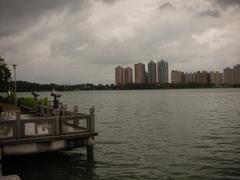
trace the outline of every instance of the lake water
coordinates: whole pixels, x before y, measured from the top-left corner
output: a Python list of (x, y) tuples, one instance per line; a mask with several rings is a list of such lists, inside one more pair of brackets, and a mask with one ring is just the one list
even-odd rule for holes
[[(8, 174), (19, 174), (23, 180), (38, 180), (42, 179), (55, 180), (60, 179), (64, 180), (95, 179), (198, 179), (240, 179), (240, 89), (195, 89), (191, 90), (158, 90), (124, 91), (98, 91), (60, 92), (64, 96), (60, 99), (67, 104), (69, 108), (76, 104), (80, 107), (89, 107), (95, 104), (96, 110), (96, 130), (100, 133), (96, 140), (97, 144), (94, 148), (95, 157), (93, 162), (86, 161), (86, 150), (81, 148), (65, 152), (26, 156), (12, 159), (3, 163), (3, 173)], [(42, 97), (50, 93), (40, 93)]]

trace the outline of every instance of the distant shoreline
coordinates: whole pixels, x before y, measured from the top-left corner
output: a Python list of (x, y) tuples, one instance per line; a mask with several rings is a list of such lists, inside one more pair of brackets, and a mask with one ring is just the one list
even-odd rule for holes
[[(159, 90), (180, 89), (208, 89), (235, 88), (240, 88), (240, 86), (228, 86), (224, 85), (220, 86), (216, 86), (212, 84), (205, 84), (207, 85), (194, 83), (186, 84), (172, 84), (168, 83), (159, 85), (160, 84), (129, 84), (120, 86), (116, 86), (113, 84), (108, 85), (110, 84), (105, 85), (101, 84), (95, 85), (90, 83), (73, 85), (61, 85), (52, 83), (48, 84), (43, 84), (35, 83), (24, 81), (17, 81), (17, 92), (31, 92), (35, 91), (42, 92), (48, 92), (53, 90), (53, 89), (57, 91), (90, 91), (115, 90)], [(0, 92), (7, 92), (8, 90), (0, 90)], [(13, 87), (13, 83), (11, 82), (9, 87)], [(10, 90), (14, 88), (10, 88), (9, 90)]]

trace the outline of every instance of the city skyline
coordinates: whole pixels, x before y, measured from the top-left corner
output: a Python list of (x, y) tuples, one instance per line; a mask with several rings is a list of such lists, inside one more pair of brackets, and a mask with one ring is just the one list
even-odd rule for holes
[[(115, 69), (115, 85), (124, 85), (133, 83), (138, 84), (154, 84), (158, 83), (161, 84), (168, 83), (169, 81), (169, 75), (168, 62), (162, 59), (156, 63), (156, 62), (152, 60), (150, 60), (147, 64), (147, 70), (149, 71), (146, 71), (145, 64), (140, 62), (133, 65), (134, 66), (134, 72), (133, 74), (133, 69), (129, 66), (125, 68), (120, 65), (118, 65)], [(131, 79), (128, 82), (127, 79)], [(133, 76), (134, 78), (134, 83), (133, 80)]]
[[(120, 85), (133, 84), (131, 83), (138, 84), (164, 84), (168, 83), (173, 84), (181, 84), (196, 83), (204, 85), (213, 84), (217, 86), (226, 85), (240, 85), (240, 64), (235, 64), (232, 68), (226, 67), (221, 71), (216, 70), (214, 71), (199, 70), (197, 71), (185, 72), (178, 70), (172, 70), (170, 73), (169, 69), (168, 62), (162, 59), (161, 61), (157, 61), (157, 63), (153, 60), (147, 61), (147, 72), (145, 68), (145, 64), (141, 62), (134, 64), (134, 73), (133, 72), (133, 68), (129, 67), (125, 68), (119, 65), (115, 69), (115, 85), (119, 86)], [(131, 79), (130, 83), (126, 83), (126, 80), (122, 81), (116, 80), (120, 78), (126, 79), (125, 70), (126, 69), (131, 69), (131, 78), (134, 74), (134, 83)], [(119, 69), (121, 69), (121, 73), (118, 73)]]
[(184, 0), (86, 0), (79, 1), (75, 0), (65, 1), (61, 0), (41, 1), (35, 0), (29, 1), (1, 0), (0, 25), (0, 56), (4, 57), (8, 65), (17, 64), (17, 79), (34, 82), (47, 83), (73, 84), (90, 82), (96, 84), (109, 84), (114, 82), (113, 74), (115, 65), (119, 64), (126, 66), (149, 59), (154, 59), (159, 56), (167, 60), (171, 67), (169, 71), (178, 68), (183, 71), (196, 71), (201, 68), (209, 71), (235, 65), (239, 62), (240, 54), (239, 50), (240, 44), (239, 38), (240, 34), (240, 0), (198, 0), (194, 1)]
[(208, 71), (202, 70), (204, 71), (190, 72), (191, 73), (185, 72), (187, 73), (180, 71), (176, 70), (172, 70), (171, 73), (171, 83), (174, 84), (189, 83), (208, 84), (215, 84), (216, 86), (227, 85), (231, 86), (236, 85), (240, 85), (240, 64), (238, 64), (231, 67), (226, 67), (221, 71)]

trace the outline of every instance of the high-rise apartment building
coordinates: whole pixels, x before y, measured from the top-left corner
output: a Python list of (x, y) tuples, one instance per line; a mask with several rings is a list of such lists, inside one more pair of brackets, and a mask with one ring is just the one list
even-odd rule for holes
[(133, 83), (133, 72), (132, 68), (128, 67), (127, 66), (124, 70), (125, 76), (125, 82), (126, 84), (130, 84)]
[(209, 77), (210, 81), (209, 79), (210, 83), (211, 84), (215, 84), (216, 80), (216, 76), (215, 72), (211, 71), (209, 74)]
[(172, 84), (177, 84), (186, 82), (185, 81), (185, 79), (184, 72), (178, 71), (173, 70), (171, 73), (171, 78)]
[(121, 66), (117, 66), (115, 69), (115, 82), (116, 86), (123, 85), (125, 84), (125, 77), (124, 68)]
[(217, 71), (215, 72), (210, 71), (212, 72), (209, 73), (209, 77), (210, 79), (209, 80), (211, 84), (213, 84), (217, 86), (222, 85), (223, 81), (223, 74)]
[(196, 73), (190, 73), (192, 72), (188, 73), (185, 73), (185, 83), (188, 83), (186, 84), (191, 83), (196, 83), (197, 77)]
[(141, 63), (136, 64), (134, 65), (135, 77), (135, 83), (138, 84), (145, 84), (147, 81), (147, 74), (145, 70), (145, 65)]
[(234, 69), (229, 68), (231, 67), (226, 67), (223, 71), (223, 81), (225, 85), (234, 85), (234, 80), (235, 82), (234, 77)]
[(217, 71), (216, 74), (216, 85), (222, 85), (223, 83), (223, 73), (221, 73)]
[(157, 82), (161, 84), (164, 83), (168, 83), (168, 62), (163, 60), (162, 60), (158, 62), (157, 65), (157, 78), (158, 76), (157, 81)]
[(234, 84), (236, 85), (240, 85), (240, 64), (238, 64), (234, 66)]
[(152, 59), (148, 64), (148, 83), (151, 84), (155, 84), (156, 82), (156, 64)]
[(201, 71), (203, 72), (198, 71), (197, 74), (197, 83), (205, 85), (209, 84), (209, 73), (206, 71)]

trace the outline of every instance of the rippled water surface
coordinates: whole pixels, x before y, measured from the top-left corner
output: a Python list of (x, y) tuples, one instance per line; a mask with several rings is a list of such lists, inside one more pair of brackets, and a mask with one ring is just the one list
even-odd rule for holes
[[(13, 159), (3, 163), (3, 173), (8, 174), (19, 174), (25, 180), (30, 179), (34, 180), (43, 179), (68, 179), (72, 180), (79, 179), (240, 179), (240, 89), (196, 89), (192, 90), (163, 90), (129, 91), (106, 91), (62, 92), (63, 95), (62, 100), (71, 108), (75, 103), (82, 107), (89, 107), (95, 104), (96, 110), (96, 130), (100, 133), (96, 139), (97, 143), (94, 148), (95, 158), (93, 162), (87, 162), (85, 149), (75, 149), (71, 151), (39, 155), (27, 156)], [(43, 96), (50, 93), (39, 93)]]

